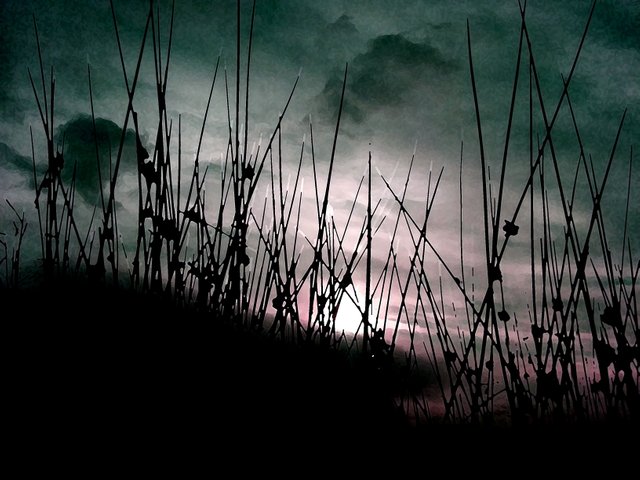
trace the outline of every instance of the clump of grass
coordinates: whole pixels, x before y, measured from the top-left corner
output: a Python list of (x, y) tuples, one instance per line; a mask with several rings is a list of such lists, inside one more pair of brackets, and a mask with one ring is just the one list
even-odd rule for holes
[[(420, 224), (409, 212), (404, 202), (385, 181), (406, 220), (420, 240), (414, 243), (416, 259), (411, 265), (419, 306), (428, 298), (437, 331), (433, 333), (427, 320), (429, 344), (424, 347), (437, 379), (444, 405), (444, 419), (451, 421), (493, 421), (497, 401), (502, 397), (507, 403), (512, 423), (634, 418), (638, 416), (638, 363), (637, 348), (637, 312), (633, 292), (638, 269), (631, 264), (615, 271), (604, 222), (601, 202), (627, 112), (622, 115), (603, 178), (596, 182), (592, 159), (588, 163), (570, 99), (569, 87), (594, 11), (593, 6), (561, 95), (552, 114), (547, 113), (525, 18), (525, 9), (521, 7), (522, 19), (513, 91), (510, 107), (497, 197), (493, 197), (488, 163), (484, 151), (482, 124), (475, 80), (470, 30), (467, 24), (469, 67), (477, 124), (482, 174), (482, 197), (487, 286), (479, 305), (473, 298), (473, 289), (464, 280), (465, 265), (461, 239), (461, 276), (456, 276), (426, 237), (426, 223), (430, 207), (427, 199), (424, 223)], [(519, 233), (518, 216), (528, 196), (530, 203), (530, 246), (532, 291), (529, 333), (533, 339), (533, 353), (521, 335), (523, 330), (506, 309), (504, 278), (501, 269), (509, 241)], [(509, 143), (521, 65), (528, 54), (529, 100), (530, 173), (512, 216), (500, 224), (508, 159)], [(469, 333), (467, 338), (456, 335), (446, 321), (443, 302), (438, 303), (424, 269), (425, 257), (422, 244), (428, 245), (460, 291), (464, 302)], [(580, 146), (579, 159), (573, 185), (564, 185), (554, 145), (553, 126), (563, 108), (569, 111)], [(580, 171), (585, 176), (591, 195), (591, 214), (586, 231), (581, 240), (574, 217), (574, 202)], [(553, 187), (546, 174), (545, 168), (551, 168), (565, 223), (563, 239), (554, 238), (551, 228), (549, 195)], [(583, 347), (581, 317), (587, 323), (598, 372), (588, 370), (587, 361), (591, 356)], [(534, 113), (542, 117), (545, 136), (534, 145)], [(601, 256), (594, 255), (591, 237), (597, 231)], [(543, 231), (536, 249), (535, 227), (541, 217)], [(406, 313), (408, 324), (428, 316)], [(623, 266), (628, 239), (625, 226), (621, 262)], [(595, 303), (603, 300), (605, 305), (598, 322)], [(623, 268), (629, 271), (632, 287), (626, 284), (621, 273)], [(535, 186), (539, 188), (540, 215), (536, 214)], [(599, 258), (604, 259), (604, 272), (597, 268), (595, 262)], [(592, 291), (589, 280), (597, 278), (598, 290)], [(461, 232), (463, 206), (461, 189), (460, 198)], [(626, 222), (630, 192), (630, 184), (627, 190)], [(439, 364), (441, 358), (444, 364), (444, 374)], [(405, 305), (406, 289), (401, 298)], [(500, 246), (499, 237), (502, 232), (504, 237)], [(589, 262), (594, 270), (588, 273)]]
[[(6, 233), (0, 231), (0, 245), (3, 251), (2, 257), (0, 257), (0, 269), (4, 263), (4, 286), (1, 282), (0, 285), (9, 288), (18, 288), (20, 285), (19, 277), (20, 271), (20, 263), (22, 243), (28, 226), (26, 221), (24, 211), (21, 216), (7, 198), (5, 201), (14, 214), (16, 218), (12, 223), (13, 231), (12, 240), (8, 241), (12, 243), (11, 247), (7, 240), (4, 239)], [(9, 257), (9, 249), (11, 249), (11, 257)]]

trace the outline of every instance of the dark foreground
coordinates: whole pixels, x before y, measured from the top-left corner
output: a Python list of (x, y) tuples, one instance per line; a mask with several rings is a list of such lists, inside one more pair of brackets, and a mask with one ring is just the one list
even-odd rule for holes
[(296, 433), (321, 430), (338, 434), (356, 429), (385, 430), (406, 428), (403, 417), (394, 412), (391, 392), (343, 353), (308, 345), (303, 348), (211, 320), (210, 316), (187, 309), (179, 309), (164, 299), (110, 290), (97, 290), (78, 285), (66, 285), (62, 288), (12, 291), (0, 290), (3, 315), (2, 338), (12, 402), (17, 409), (15, 421), (28, 430), (34, 428), (46, 431), (74, 430), (80, 435), (93, 435), (99, 432), (127, 431), (129, 435), (156, 435), (200, 432), (226, 436), (267, 435), (274, 431)]
[(17, 450), (32, 449), (34, 445), (78, 451), (84, 449), (101, 451), (108, 445), (122, 451), (177, 443), (195, 445), (205, 450), (221, 444), (234, 448), (282, 448), (285, 455), (290, 446), (304, 450), (308, 441), (326, 443), (327, 455), (344, 442), (358, 448), (408, 450), (428, 443), (432, 452), (490, 451), (549, 452), (555, 448), (587, 452), (611, 449), (615, 454), (637, 448), (640, 430), (630, 424), (609, 425), (482, 428), (444, 425), (411, 426), (393, 400), (403, 386), (398, 369), (382, 373), (338, 351), (311, 346), (294, 346), (211, 320), (209, 316), (187, 309), (180, 309), (160, 298), (66, 283), (45, 289), (0, 290), (3, 367), (3, 434)]

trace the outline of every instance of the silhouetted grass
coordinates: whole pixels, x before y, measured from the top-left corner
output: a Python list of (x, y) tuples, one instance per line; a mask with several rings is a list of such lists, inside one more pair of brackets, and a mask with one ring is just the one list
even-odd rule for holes
[[(264, 422), (274, 428), (286, 418), (297, 428), (297, 418), (323, 427), (328, 422), (373, 427), (380, 421), (390, 428), (401, 428), (391, 401), (416, 424), (455, 423), (494, 424), (507, 420), (514, 425), (636, 420), (640, 414), (638, 321), (636, 287), (640, 264), (634, 263), (626, 226), (632, 186), (629, 182), (620, 263), (614, 261), (601, 204), (624, 122), (623, 113), (603, 178), (596, 179), (591, 158), (585, 153), (568, 90), (595, 10), (592, 6), (561, 95), (550, 111), (542, 93), (523, 6), (516, 65), (497, 192), (492, 184), (484, 145), (469, 21), (467, 27), (469, 70), (476, 118), (482, 188), (484, 265), (473, 265), (471, 280), (463, 246), (463, 149), (460, 160), (460, 266), (447, 263), (430, 238), (429, 221), (443, 174), (429, 171), (422, 213), (411, 211), (407, 197), (413, 157), (401, 193), (378, 171), (393, 207), (387, 210), (372, 198), (372, 152), (345, 224), (338, 226), (329, 209), (348, 71), (346, 67), (327, 172), (323, 178), (315, 153), (313, 125), (309, 123), (310, 146), (303, 140), (291, 183), (284, 184), (283, 121), (300, 77), (296, 79), (268, 140), (249, 151), (249, 93), (251, 53), (256, 3), (252, 9), (247, 51), (243, 53), (240, 27), (237, 38), (235, 91), (230, 92), (226, 69), (221, 76), (219, 59), (215, 65), (187, 193), (181, 188), (183, 167), (181, 118), (176, 128), (167, 111), (167, 85), (174, 21), (173, 9), (163, 55), (159, 8), (151, 3), (134, 73), (126, 70), (116, 14), (112, 4), (114, 28), (129, 101), (115, 159), (110, 158), (106, 192), (100, 176), (100, 199), (87, 232), (81, 232), (75, 219), (75, 173), (66, 187), (60, 171), (71, 166), (54, 140), (55, 76), (45, 74), (36, 26), (41, 86), (29, 75), (46, 139), (46, 173), (36, 179), (36, 151), (33, 158), (44, 284), (39, 291), (11, 290), (11, 300), (17, 308), (37, 296), (34, 313), (44, 318), (60, 316), (50, 327), (59, 346), (41, 345), (36, 348), (75, 372), (74, 359), (58, 355), (61, 349), (91, 360), (87, 365), (98, 365), (116, 392), (130, 384), (146, 405), (156, 396), (184, 402), (178, 391), (196, 398), (201, 410), (230, 411), (228, 428)], [(529, 206), (531, 297), (517, 304), (529, 306), (529, 325), (508, 309), (502, 267), (510, 240), (520, 233), (519, 216)], [(529, 114), (529, 175), (510, 217), (504, 212), (511, 131), (518, 91), (527, 89)], [(218, 190), (206, 192), (200, 154), (214, 87), (224, 76), (228, 130)], [(135, 133), (138, 194), (135, 251), (127, 253), (118, 228), (116, 194), (126, 132), (132, 122)], [(140, 137), (140, 116), (133, 104), (142, 58), (151, 48), (154, 60), (158, 118), (154, 146), (149, 152)], [(554, 148), (553, 127), (561, 112), (570, 114), (580, 149), (573, 184), (565, 184)], [(299, 231), (304, 198), (302, 165), (310, 147), (317, 230), (307, 237)], [(24, 215), (19, 217), (10, 269), (7, 242), (3, 240), (6, 285), (17, 288), (21, 242), (26, 230)], [(586, 231), (576, 228), (575, 195), (579, 179), (586, 180), (591, 198), (591, 214)], [(361, 315), (360, 329), (350, 339), (335, 323), (344, 302), (354, 303)], [(377, 233), (384, 221), (394, 222), (383, 267), (376, 272), (371, 258)], [(464, 322), (449, 321), (444, 299), (443, 274), (453, 283), (455, 300), (464, 303)], [(564, 236), (557, 237), (550, 225), (550, 195), (558, 196), (562, 211)], [(56, 281), (69, 275), (90, 281), (91, 289), (74, 285), (55, 289)], [(98, 172), (103, 172), (95, 125), (90, 69), (88, 76)], [(141, 367), (153, 371), (149, 386), (133, 385)], [(365, 185), (366, 213), (360, 225), (354, 213)], [(408, 330), (409, 345), (405, 352), (397, 348), (400, 326)], [(398, 258), (398, 241), (410, 248), (409, 264)], [(91, 336), (92, 351), (67, 343)], [(364, 299), (360, 300), (353, 279), (364, 274)], [(77, 371), (65, 386), (75, 392), (72, 382), (91, 372)], [(427, 395), (423, 377), (431, 380), (438, 395)], [(427, 267), (434, 256), (443, 271), (437, 275)], [(109, 353), (110, 344), (125, 349), (115, 360)], [(247, 68), (242, 89), (241, 55), (247, 54)], [(426, 343), (416, 333), (419, 326), (428, 330)], [(593, 353), (583, 346), (583, 335), (593, 344)], [(259, 187), (268, 190), (264, 200), (258, 197)], [(538, 120), (545, 126), (542, 134), (535, 131)], [(167, 377), (172, 391), (165, 391)]]

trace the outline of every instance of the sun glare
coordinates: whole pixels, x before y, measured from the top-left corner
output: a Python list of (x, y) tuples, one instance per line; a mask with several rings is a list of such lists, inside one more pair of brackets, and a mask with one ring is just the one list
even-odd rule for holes
[(364, 294), (356, 289), (357, 300), (353, 293), (351, 298), (344, 296), (340, 305), (336, 319), (336, 331), (340, 332), (344, 331), (344, 333), (353, 335), (357, 333), (362, 334), (362, 329), (361, 325), (362, 319), (362, 312), (364, 309)]

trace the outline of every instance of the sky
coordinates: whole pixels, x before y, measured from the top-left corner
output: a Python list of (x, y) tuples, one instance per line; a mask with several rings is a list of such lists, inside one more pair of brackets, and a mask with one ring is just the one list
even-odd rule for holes
[[(300, 81), (284, 123), (285, 166), (294, 166), (303, 137), (309, 135), (309, 122), (313, 120), (316, 152), (321, 171), (326, 171), (345, 68), (348, 63), (346, 94), (330, 202), (338, 223), (345, 218), (371, 149), (374, 166), (399, 192), (415, 150), (409, 198), (418, 207), (424, 200), (428, 172), (445, 168), (431, 223), (433, 242), (447, 261), (457, 262), (459, 172), (461, 146), (464, 142), (465, 245), (468, 261), (482, 265), (480, 164), (467, 52), (466, 21), (470, 26), (475, 70), (487, 157), (495, 182), (499, 171), (517, 55), (520, 17), (517, 1), (373, 0), (257, 0), (253, 45), (249, 133), (252, 140), (269, 137), (299, 72)], [(94, 105), (100, 133), (115, 146), (124, 117), (127, 99), (108, 1), (1, 0), (0, 7), (0, 193), (0, 231), (7, 231), (13, 214), (3, 200), (8, 199), (34, 221), (29, 127), (33, 126), (37, 160), (42, 163), (43, 135), (27, 69), (31, 69), (37, 82), (39, 70), (33, 18), (37, 21), (46, 72), (53, 65), (56, 81), (56, 122), (58, 139), (64, 132), (68, 158), (78, 159), (80, 193), (86, 218), (97, 200), (93, 144), (87, 140), (91, 128), (87, 65), (91, 70)], [(594, 19), (569, 91), (587, 152), (592, 156), (597, 176), (601, 179), (624, 108), (628, 113), (605, 198), (612, 235), (620, 244), (630, 148), (640, 137), (640, 2), (603, 0), (597, 3)], [(218, 56), (233, 86), (235, 71), (235, 1), (177, 0), (171, 64), (168, 85), (168, 110), (175, 123), (180, 114), (183, 128), (183, 155), (193, 158), (211, 79)], [(530, 0), (527, 7), (527, 21), (547, 110), (552, 111), (562, 91), (562, 76), (568, 74), (590, 6), (590, 1)], [(504, 208), (510, 216), (528, 175), (528, 98), (521, 92), (516, 107)], [(148, 2), (114, 0), (128, 71), (133, 71), (146, 17)], [(217, 80), (203, 146), (205, 161), (214, 166), (225, 148), (226, 116), (223, 81)], [(151, 55), (145, 55), (135, 105), (140, 113), (143, 138), (151, 145), (154, 135), (154, 86)], [(575, 133), (566, 113), (553, 131), (559, 162), (570, 179), (577, 159)], [(632, 249), (638, 253), (640, 175), (634, 159), (630, 221)], [(584, 225), (590, 213), (586, 188), (577, 192), (577, 223)], [(527, 257), (519, 254), (519, 243), (514, 241), (511, 272), (520, 279)], [(162, 35), (166, 42), (171, 3), (160, 0)], [(246, 49), (251, 3), (243, 0), (242, 39)], [(376, 177), (373, 196), (385, 198), (384, 207), (393, 209), (383, 182)], [(133, 205), (135, 196), (126, 188), (120, 200), (124, 212)], [(124, 176), (133, 179), (135, 164), (124, 162)], [(33, 236), (27, 242), (27, 250), (39, 246)], [(122, 216), (122, 221), (132, 227), (135, 219)], [(387, 254), (382, 250), (373, 259), (381, 262)], [(408, 256), (411, 245), (406, 241), (403, 252)], [(536, 134), (545, 135), (539, 123)]]

